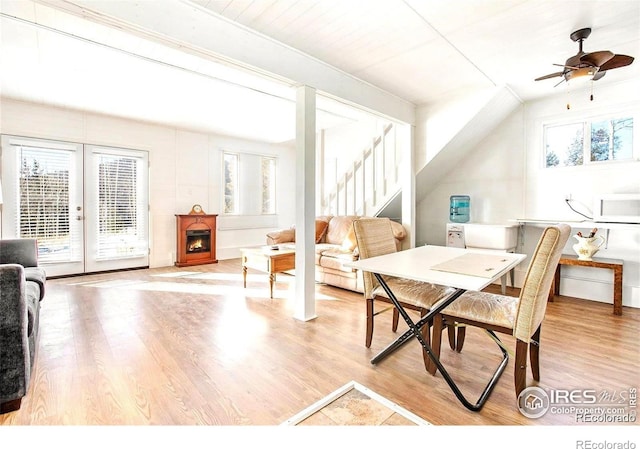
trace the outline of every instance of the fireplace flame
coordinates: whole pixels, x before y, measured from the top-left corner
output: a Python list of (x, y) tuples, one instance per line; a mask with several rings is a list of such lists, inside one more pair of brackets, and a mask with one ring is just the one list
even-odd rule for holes
[(202, 239), (197, 239), (190, 243), (188, 247), (188, 250), (192, 252), (193, 251), (201, 250), (203, 247), (203, 243)]

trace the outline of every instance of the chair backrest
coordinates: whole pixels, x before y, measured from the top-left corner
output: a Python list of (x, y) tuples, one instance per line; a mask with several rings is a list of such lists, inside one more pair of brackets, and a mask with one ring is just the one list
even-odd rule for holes
[(514, 336), (520, 340), (528, 343), (540, 325), (545, 315), (548, 297), (558, 263), (565, 245), (569, 237), (571, 230), (570, 226), (562, 224), (545, 228), (534, 252), (521, 291), (514, 329)]
[[(360, 258), (363, 259), (396, 252), (397, 251), (396, 242), (390, 220), (387, 218), (360, 218), (353, 222), (354, 233), (355, 233)], [(370, 272), (363, 272), (364, 290), (365, 298), (370, 299), (374, 288), (379, 284)]]

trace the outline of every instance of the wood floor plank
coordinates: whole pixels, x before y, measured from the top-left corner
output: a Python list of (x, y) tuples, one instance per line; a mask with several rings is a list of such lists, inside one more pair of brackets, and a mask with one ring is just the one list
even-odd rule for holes
[[(435, 425), (557, 425), (576, 424), (574, 415), (548, 413), (535, 421), (524, 416), (518, 410), (513, 389), (512, 360), (481, 413), (469, 412), (457, 401), (440, 374), (432, 376), (425, 371), (420, 347), (413, 341), (375, 367), (369, 360), (398, 335), (391, 332), (391, 312), (377, 316), (372, 348), (364, 347), (365, 307), (361, 294), (317, 284), (317, 318), (306, 323), (293, 318), (294, 277), (280, 274), (271, 300), (266, 277), (250, 273), (247, 289), (243, 288), (239, 259), (181, 269), (173, 267), (100, 274), (49, 280), (41, 314), (37, 359), (29, 391), (20, 410), (0, 416), (0, 425), (211, 425), (222, 426), (277, 425), (348, 382), (356, 381)], [(611, 305), (561, 296), (549, 305), (542, 332), (540, 387), (547, 389), (591, 389), (621, 392), (638, 387), (640, 367), (640, 310), (625, 307), (621, 317), (611, 314)], [(470, 328), (462, 354), (443, 346), (442, 360), (465, 393), (475, 398), (500, 358), (494, 344), (483, 334)], [(502, 341), (513, 348), (513, 337), (505, 336)]]

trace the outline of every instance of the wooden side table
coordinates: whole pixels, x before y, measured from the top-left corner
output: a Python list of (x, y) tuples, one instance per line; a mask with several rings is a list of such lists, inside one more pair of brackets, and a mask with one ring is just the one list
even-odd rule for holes
[(276, 250), (259, 248), (248, 248), (241, 249), (242, 257), (243, 284), (246, 289), (247, 268), (255, 269), (269, 274), (270, 296), (273, 300), (273, 287), (276, 280), (276, 274), (282, 272), (291, 270), (295, 268), (295, 250), (291, 249), (280, 249)]
[(588, 267), (609, 269), (613, 270), (614, 277), (613, 302), (614, 315), (622, 315), (622, 289), (623, 267), (624, 260), (600, 258), (594, 258), (590, 261), (580, 260), (574, 255), (562, 255), (557, 266), (554, 279), (551, 290), (549, 294), (549, 301), (553, 301), (554, 295), (559, 295), (561, 274), (561, 265), (568, 265)]

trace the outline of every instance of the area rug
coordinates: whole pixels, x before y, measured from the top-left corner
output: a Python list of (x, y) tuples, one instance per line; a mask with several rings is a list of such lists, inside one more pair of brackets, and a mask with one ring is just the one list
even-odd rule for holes
[(422, 426), (431, 424), (421, 418), (380, 395), (354, 381), (352, 381), (288, 419), (281, 425), (290, 426)]

